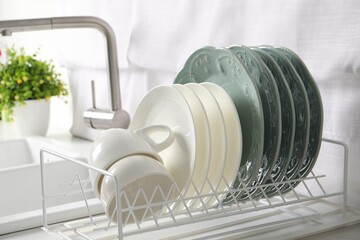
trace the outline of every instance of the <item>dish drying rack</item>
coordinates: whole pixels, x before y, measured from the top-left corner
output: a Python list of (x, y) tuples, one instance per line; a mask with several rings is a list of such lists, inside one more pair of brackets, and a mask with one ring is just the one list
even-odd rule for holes
[[(163, 202), (152, 203), (150, 199), (146, 199), (146, 205), (132, 207), (128, 201), (127, 208), (117, 208), (117, 224), (112, 223), (102, 211), (94, 210), (93, 205), (101, 205), (100, 200), (94, 197), (92, 187), (88, 176), (81, 176), (78, 172), (74, 172), (73, 178), (55, 190), (46, 188), (46, 183), (51, 177), (46, 174), (46, 166), (47, 156), (54, 155), (72, 163), (112, 178), (115, 182), (116, 194), (116, 205), (121, 207), (121, 196), (126, 198), (120, 190), (113, 175), (108, 172), (89, 165), (79, 160), (45, 149), (41, 149), (41, 170), (43, 222), (43, 230), (62, 238), (70, 240), (85, 239), (137, 239), (144, 234), (149, 234), (150, 237), (141, 237), (141, 239), (186, 239), (193, 236), (200, 236), (195, 239), (216, 239), (221, 236), (229, 236), (243, 232), (272, 227), (286, 227), (289, 223), (306, 220), (317, 223), (321, 222), (321, 211), (312, 207), (310, 203), (315, 201), (336, 198), (341, 204), (336, 204), (336, 211), (340, 211), (344, 219), (347, 213), (347, 184), (348, 148), (345, 143), (329, 139), (322, 139), (322, 142), (336, 147), (342, 156), (338, 156), (336, 161), (343, 161), (343, 170), (339, 177), (343, 180), (339, 190), (327, 183), (334, 177), (316, 170), (317, 162), (313, 170), (307, 177), (262, 185), (255, 187), (261, 190), (263, 197), (259, 199), (253, 199), (249, 193), (254, 187), (243, 188), (236, 190), (232, 189), (225, 191), (186, 197), (181, 196), (177, 199), (173, 200), (168, 199), (161, 189), (156, 189), (164, 198)], [(52, 199), (70, 197), (77, 194), (81, 195), (83, 199), (80, 203), (85, 210), (86, 217), (61, 223), (51, 223), (48, 218), (51, 203)], [(236, 201), (230, 205), (221, 204), (221, 197), (228, 194), (235, 194), (240, 191), (249, 195), (246, 201)], [(288, 184), (291, 188), (290, 192), (283, 194), (279, 193), (275, 196), (269, 198), (264, 190), (267, 187), (272, 186), (278, 189), (281, 184)], [(134, 212), (141, 208), (146, 208), (142, 219), (137, 219), (131, 224), (124, 224)], [(282, 218), (262, 223), (248, 224), (255, 220), (279, 213), (282, 214)], [(182, 230), (184, 226), (203, 223), (210, 224), (202, 228)], [(207, 206), (204, 199), (215, 198), (218, 206)], [(153, 207), (163, 206), (164, 214), (153, 214)], [(171, 231), (169, 235), (155, 235), (158, 230)], [(226, 233), (216, 233), (216, 230), (225, 229)], [(203, 233), (214, 232), (206, 237), (201, 237)], [(122, 219), (124, 211), (128, 213), (127, 219)], [(181, 210), (174, 208), (174, 204), (181, 205)], [(291, 187), (294, 182), (300, 182), (295, 188)], [(194, 202), (198, 202), (197, 207), (187, 203)], [(175, 183), (174, 189), (181, 194)], [(321, 160), (321, 151), (317, 160)], [(176, 228), (176, 234), (170, 230)], [(227, 219), (223, 221), (217, 222), (218, 219)], [(236, 229), (228, 228), (236, 225)], [(140, 188), (138, 195), (142, 193)]]

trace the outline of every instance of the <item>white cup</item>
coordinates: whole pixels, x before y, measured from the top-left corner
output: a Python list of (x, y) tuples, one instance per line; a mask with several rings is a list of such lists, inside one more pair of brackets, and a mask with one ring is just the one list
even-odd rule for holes
[[(142, 155), (133, 155), (124, 158), (117, 162), (109, 168), (108, 172), (114, 175), (115, 179), (106, 175), (101, 184), (101, 200), (107, 216), (112, 222), (117, 223), (116, 195), (117, 196), (121, 199), (121, 215), (123, 224), (137, 222), (139, 223), (143, 220), (152, 216), (158, 217), (163, 211), (164, 205), (159, 203), (174, 200), (176, 196), (174, 186), (175, 182), (172, 176), (166, 168), (159, 162), (149, 157)], [(121, 193), (118, 196), (116, 193), (115, 181)], [(133, 210), (132, 214), (129, 210), (130, 206)]]
[[(103, 170), (107, 170), (112, 164), (125, 157), (132, 155), (142, 155), (150, 157), (162, 163), (162, 160), (158, 152), (162, 151), (172, 144), (174, 140), (174, 133), (170, 128), (164, 125), (154, 125), (132, 131), (125, 129), (113, 129), (105, 130), (95, 141), (91, 149), (90, 161), (90, 165)], [(90, 173), (90, 177), (95, 193), (99, 197), (100, 195), (100, 187), (103, 176), (101, 173), (91, 170)]]

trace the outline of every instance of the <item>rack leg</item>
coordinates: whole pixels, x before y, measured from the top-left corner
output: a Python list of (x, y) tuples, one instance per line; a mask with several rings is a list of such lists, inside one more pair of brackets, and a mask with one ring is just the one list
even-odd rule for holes
[(338, 141), (330, 139), (323, 138), (323, 141), (334, 144), (342, 146), (344, 150), (344, 161), (343, 180), (343, 201), (342, 212), (343, 218), (346, 218), (347, 204), (347, 193), (348, 175), (348, 145), (343, 142)]
[(44, 199), (46, 198), (45, 193), (45, 183), (44, 166), (44, 151), (41, 150), (40, 153), (40, 164), (41, 182), (41, 186), (42, 198), (42, 202), (43, 220), (43, 225), (46, 229), (48, 227), (47, 220), (47, 219), (46, 200)]

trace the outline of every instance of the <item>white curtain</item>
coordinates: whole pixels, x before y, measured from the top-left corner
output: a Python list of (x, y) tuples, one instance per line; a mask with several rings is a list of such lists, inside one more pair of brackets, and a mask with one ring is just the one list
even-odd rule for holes
[[(116, 32), (121, 78), (121, 88), (123, 99), (123, 107), (132, 114), (144, 94), (152, 87), (161, 84), (171, 84), (188, 56), (197, 48), (208, 45), (219, 46), (227, 46), (235, 44), (242, 44), (251, 46), (264, 44), (285, 46), (296, 52), (304, 61), (317, 82), (321, 92), (324, 106), (324, 137), (345, 141), (350, 146), (349, 189), (349, 201), (350, 205), (360, 208), (360, 160), (360, 63), (360, 1), (324, 0), (299, 0), (295, 1), (279, 0), (246, 0), (242, 1), (232, 0), (181, 0), (177, 1), (155, 0), (137, 0), (129, 1), (109, 0), (103, 1), (97, 0), (87, 1), (57, 0), (57, 15), (91, 15), (98, 16), (109, 22)], [(64, 65), (71, 69), (72, 87), (75, 100), (75, 123), (72, 130), (74, 134), (87, 138), (96, 137), (96, 132), (91, 132), (82, 124), (82, 111), (91, 105), (89, 81), (94, 78), (99, 82), (97, 95), (108, 96), (103, 44), (101, 39), (94, 33), (73, 32), (70, 38), (65, 34), (60, 39)], [(108, 100), (104, 99), (99, 105), (107, 106)]]

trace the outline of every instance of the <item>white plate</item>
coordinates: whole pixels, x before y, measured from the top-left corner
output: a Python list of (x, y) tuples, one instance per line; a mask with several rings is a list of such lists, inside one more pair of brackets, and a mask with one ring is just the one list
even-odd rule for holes
[[(227, 141), (226, 148), (225, 165), (223, 170), (222, 179), (218, 187), (218, 191), (224, 191), (229, 190), (232, 186), (237, 176), (241, 161), (243, 141), (242, 135), (242, 131), (238, 114), (235, 106), (232, 100), (225, 90), (219, 86), (215, 84), (206, 82), (200, 84), (207, 88), (215, 98), (220, 108), (222, 115), (224, 118)], [(225, 195), (219, 196), (219, 200), (221, 200), (226, 196)]]
[[(192, 197), (197, 196), (204, 193), (204, 186), (209, 167), (209, 161), (211, 141), (211, 136), (208, 119), (206, 115), (206, 112), (198, 97), (188, 88), (183, 85), (178, 84), (174, 84), (171, 86), (184, 96), (192, 113), (195, 128), (196, 144), (196, 149), (195, 164), (193, 173), (192, 178), (192, 184), (190, 184), (188, 189), (185, 192), (185, 197)], [(188, 200), (187, 203), (188, 207), (201, 207), (202, 203), (199, 201)]]
[[(189, 57), (181, 71), (176, 76), (174, 83), (182, 83), (197, 82), (195, 83), (209, 82), (216, 83), (222, 87), (232, 99), (236, 107), (241, 122), (244, 139), (241, 160), (241, 164), (238, 170), (238, 175), (233, 185), (233, 189), (240, 189), (251, 184), (258, 176), (259, 168), (261, 167), (264, 145), (264, 119), (263, 108), (259, 92), (255, 84), (252, 80), (247, 70), (238, 57), (231, 51), (224, 48), (204, 47), (197, 50)], [(222, 202), (231, 204), (234, 200), (230, 193), (227, 198)], [(241, 192), (237, 192), (237, 195), (242, 195)]]
[[(207, 176), (206, 181), (202, 190), (202, 193), (208, 194), (212, 194), (217, 191), (222, 177), (223, 169), (224, 171), (226, 153), (227, 139), (224, 119), (220, 107), (217, 102), (215, 98), (207, 88), (199, 84), (195, 83), (184, 84), (197, 95), (203, 106), (206, 112), (209, 123), (210, 128), (211, 144), (209, 151), (210, 155), (208, 160), (209, 164), (209, 170)], [(217, 203), (216, 198), (203, 198), (204, 203), (208, 206), (212, 206)], [(222, 191), (223, 189), (219, 189)]]
[(158, 153), (164, 162), (164, 165), (172, 175), (179, 189), (179, 193), (182, 193), (189, 187), (195, 164), (195, 159), (197, 155), (196, 135), (194, 123), (193, 115), (187, 102), (183, 96), (176, 89), (169, 86), (159, 86), (150, 90), (144, 97), (138, 106), (128, 129), (133, 130), (143, 127), (160, 124), (165, 125), (173, 129), (175, 136), (174, 142), (170, 147)]

